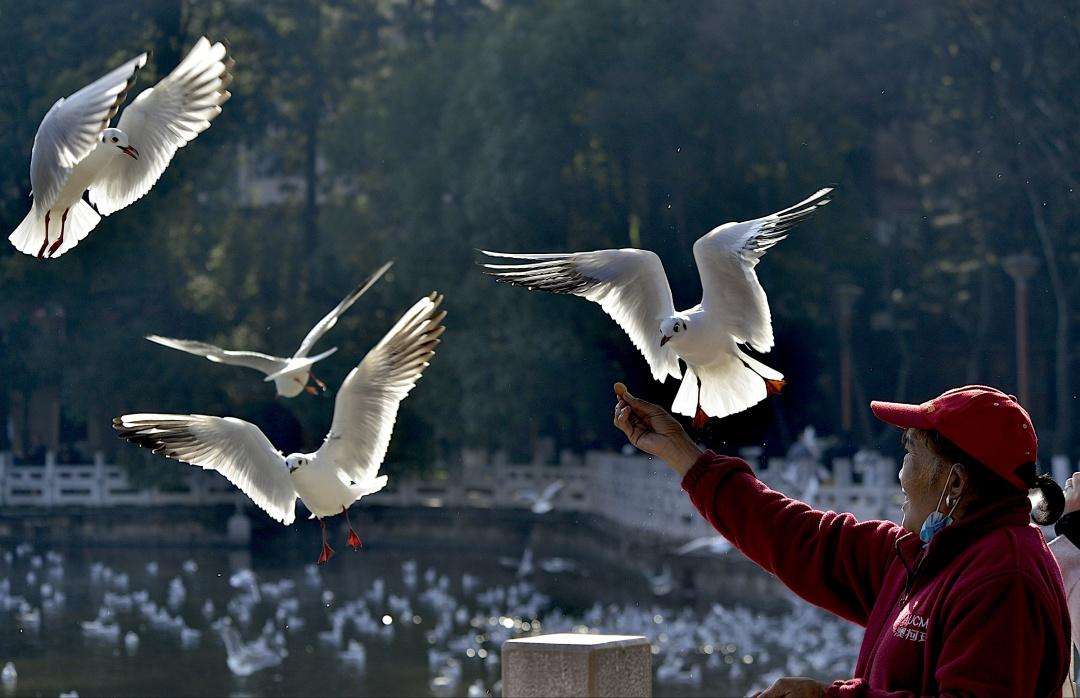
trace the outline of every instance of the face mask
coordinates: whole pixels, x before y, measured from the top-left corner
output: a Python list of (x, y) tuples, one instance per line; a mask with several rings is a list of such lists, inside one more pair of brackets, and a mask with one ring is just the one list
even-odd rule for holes
[(939, 510), (944, 499), (945, 493), (948, 488), (955, 465), (950, 469), (946, 482), (934, 511), (929, 515), (923, 523), (920, 529), (920, 539), (925, 547), (934, 536), (942, 530), (953, 523), (952, 515), (959, 502), (959, 497), (947, 514), (942, 514)]

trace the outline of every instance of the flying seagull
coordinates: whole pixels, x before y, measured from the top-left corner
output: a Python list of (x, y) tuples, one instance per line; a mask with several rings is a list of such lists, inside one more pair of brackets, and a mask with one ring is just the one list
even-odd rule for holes
[[(774, 344), (768, 300), (754, 270), (766, 250), (785, 239), (790, 228), (830, 201), (831, 188), (824, 188), (794, 206), (755, 220), (724, 223), (697, 240), (693, 249), (703, 288), (702, 302), (686, 311), (676, 312), (669, 283), (660, 258), (650, 250), (614, 249), (575, 253), (539, 254), (515, 254), (481, 251), (488, 256), (518, 260), (523, 263), (482, 265), (497, 280), (531, 289), (577, 295), (599, 304), (623, 329), (648, 363), (655, 380), (662, 382), (669, 376), (683, 380), (672, 406), (674, 412), (692, 417), (699, 427), (707, 417), (723, 417), (747, 409), (783, 387), (783, 375), (744, 352), (739, 345), (746, 345), (759, 352), (768, 352)], [(685, 376), (680, 371), (679, 358), (686, 364)]]
[(539, 494), (533, 490), (522, 490), (517, 493), (517, 498), (529, 504), (532, 512), (536, 514), (544, 514), (550, 512), (554, 507), (553, 501), (558, 493), (564, 486), (564, 482), (560, 479), (552, 482)]
[[(178, 66), (153, 87), (141, 92), (123, 112), (115, 128), (107, 128), (148, 57), (145, 52), (75, 93), (54, 103), (40, 124), (34, 140), (30, 171), (33, 199), (31, 210), (8, 239), (19, 251), (42, 258), (60, 256), (83, 240), (103, 217), (124, 208), (141, 198), (154, 186), (176, 152), (208, 127), (231, 94), (225, 89), (231, 80), (225, 46), (202, 37)], [(89, 203), (81, 197), (88, 191)]]
[(413, 305), (383, 338), (347, 376), (337, 394), (331, 428), (317, 452), (281, 455), (257, 426), (237, 418), (187, 414), (130, 414), (114, 418), (113, 425), (120, 437), (159, 454), (221, 473), (275, 520), (289, 526), (295, 519), (295, 501), (299, 497), (322, 528), (322, 551), (317, 563), (324, 563), (334, 554), (327, 541), (325, 518), (344, 513), (349, 530), (347, 544), (356, 550), (362, 543), (348, 520), (348, 507), (363, 496), (377, 492), (386, 485), (387, 475), (377, 475), (388, 447), (399, 406), (428, 365), (443, 332), (442, 296), (434, 293)]
[(394, 262), (387, 262), (351, 292), (310, 330), (293, 356), (289, 358), (273, 356), (256, 352), (226, 350), (211, 344), (192, 340), (176, 339), (149, 334), (146, 339), (170, 348), (205, 357), (212, 362), (253, 368), (266, 374), (265, 382), (273, 381), (278, 395), (287, 398), (294, 397), (305, 391), (315, 395), (318, 391), (308, 384), (309, 379), (314, 381), (320, 390), (325, 391), (327, 386), (310, 371), (313, 364), (338, 350), (334, 347), (312, 357), (307, 356), (319, 339), (337, 323), (339, 317), (391, 267)]
[(724, 555), (733, 548), (732, 544), (726, 539), (719, 535), (712, 535), (695, 538), (673, 550), (675, 555), (686, 555), (699, 552), (712, 555), (719, 556)]

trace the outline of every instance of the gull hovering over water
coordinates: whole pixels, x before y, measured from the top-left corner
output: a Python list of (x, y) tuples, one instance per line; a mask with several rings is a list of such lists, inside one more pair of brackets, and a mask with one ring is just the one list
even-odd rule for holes
[[(124, 208), (141, 198), (153, 187), (177, 151), (210, 126), (231, 94), (225, 89), (231, 80), (225, 46), (202, 37), (178, 66), (155, 86), (140, 93), (122, 113), (116, 127), (108, 128), (148, 56), (144, 52), (89, 85), (54, 103), (40, 124), (34, 140), (30, 171), (33, 199), (31, 210), (8, 239), (19, 251), (42, 258), (60, 256), (83, 240), (103, 217)], [(81, 197), (87, 191), (89, 203)]]
[(237, 418), (187, 414), (130, 414), (115, 418), (112, 424), (121, 438), (171, 458), (219, 472), (275, 520), (289, 526), (295, 519), (295, 499), (300, 498), (322, 528), (322, 551), (317, 562), (324, 563), (334, 554), (327, 541), (325, 518), (344, 513), (349, 530), (347, 544), (355, 550), (362, 543), (349, 522), (348, 508), (353, 502), (386, 486), (387, 476), (377, 475), (388, 447), (399, 406), (428, 365), (443, 332), (442, 296), (434, 293), (413, 305), (381, 340), (347, 376), (337, 394), (331, 427), (321, 447), (316, 452), (281, 455), (257, 426)]
[(278, 395), (287, 398), (294, 397), (305, 391), (316, 395), (316, 388), (307, 384), (309, 379), (314, 381), (321, 391), (326, 391), (326, 385), (311, 373), (311, 367), (318, 361), (338, 351), (336, 346), (313, 357), (307, 356), (318, 340), (336, 324), (340, 316), (347, 310), (392, 266), (393, 262), (387, 262), (351, 292), (310, 330), (293, 356), (289, 358), (273, 356), (257, 352), (226, 350), (211, 344), (192, 340), (176, 339), (149, 334), (146, 339), (170, 348), (205, 357), (212, 362), (253, 368), (266, 374), (265, 382), (273, 381)]
[[(484, 268), (499, 281), (538, 290), (577, 295), (599, 304), (622, 328), (647, 361), (655, 380), (662, 382), (669, 376), (682, 381), (671, 410), (690, 417), (701, 427), (707, 417), (723, 417), (747, 409), (783, 387), (783, 375), (744, 352), (739, 345), (746, 345), (759, 352), (767, 352), (775, 345), (768, 301), (754, 269), (766, 251), (787, 237), (789, 229), (829, 202), (830, 188), (824, 188), (793, 206), (755, 220), (725, 223), (698, 239), (692, 248), (703, 288), (702, 302), (688, 310), (676, 312), (669, 283), (660, 257), (650, 251), (629, 248), (554, 254), (515, 254), (481, 251), (488, 256), (522, 261), (514, 264), (483, 264)], [(680, 370), (679, 358), (686, 364), (685, 375)]]
[(554, 481), (547, 485), (543, 491), (538, 494), (535, 490), (522, 490), (517, 493), (517, 498), (528, 503), (533, 514), (544, 514), (550, 512), (554, 507), (553, 501), (564, 486), (564, 482), (560, 479)]

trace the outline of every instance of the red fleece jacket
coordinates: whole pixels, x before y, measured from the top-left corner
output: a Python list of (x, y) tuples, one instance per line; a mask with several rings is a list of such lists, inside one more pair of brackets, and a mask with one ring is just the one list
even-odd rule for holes
[(858, 522), (852, 515), (818, 511), (765, 486), (743, 460), (706, 452), (683, 478), (683, 486), (702, 515), (738, 549), (804, 599), (866, 628), (853, 679), (834, 682), (825, 692), (829, 697), (1000, 696), (1059, 696), (1069, 665), (1069, 618), (1060, 572), (1038, 528), (1030, 524), (1030, 507), (1025, 497), (985, 509), (941, 531), (924, 549), (917, 535), (889, 521)]

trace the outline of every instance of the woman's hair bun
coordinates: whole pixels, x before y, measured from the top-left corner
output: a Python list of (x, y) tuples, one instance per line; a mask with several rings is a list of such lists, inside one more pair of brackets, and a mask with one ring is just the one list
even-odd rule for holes
[(1038, 489), (1041, 496), (1032, 499), (1032, 518), (1037, 524), (1045, 526), (1054, 524), (1063, 514), (1065, 503), (1063, 490), (1053, 478), (1046, 474), (1039, 474), (1031, 484), (1031, 489)]

